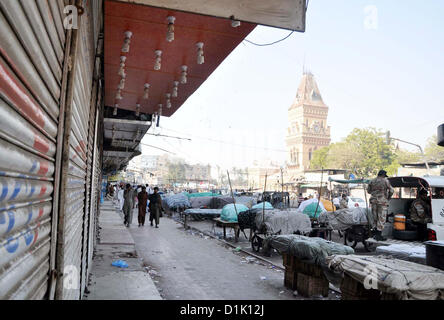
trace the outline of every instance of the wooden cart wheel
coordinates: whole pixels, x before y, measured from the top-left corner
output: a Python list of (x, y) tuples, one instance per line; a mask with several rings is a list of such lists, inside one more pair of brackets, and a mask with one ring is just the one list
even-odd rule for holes
[(259, 252), (261, 247), (262, 247), (262, 239), (261, 239), (256, 235), (254, 235), (252, 239), (252, 247), (253, 251), (257, 252), (257, 253)]
[(351, 240), (353, 241), (348, 240), (349, 234), (348, 236), (348, 231), (345, 231), (344, 236), (344, 245), (346, 245), (352, 247), (354, 250), (355, 246), (356, 248), (357, 242), (356, 240)]
[(370, 247), (374, 244), (370, 242), (369, 242), (365, 240), (364, 239), (363, 243), (366, 251), (369, 252), (374, 251), (368, 247)]

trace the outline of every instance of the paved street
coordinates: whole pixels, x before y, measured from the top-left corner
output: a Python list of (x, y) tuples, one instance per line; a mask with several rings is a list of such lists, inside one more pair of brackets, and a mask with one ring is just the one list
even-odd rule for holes
[[(199, 233), (186, 232), (181, 224), (169, 218), (161, 218), (159, 230), (150, 226), (148, 221), (144, 227), (137, 227), (137, 215), (134, 215), (133, 224), (129, 230), (134, 239), (139, 257), (143, 258), (146, 269), (150, 274), (163, 298), (176, 300), (191, 299), (304, 299), (299, 296), (294, 296), (292, 291), (285, 288), (283, 283), (284, 275), (283, 271), (269, 265), (242, 253), (236, 252), (230, 247), (215, 239), (205, 237)], [(338, 299), (337, 294), (331, 291), (329, 299)]]

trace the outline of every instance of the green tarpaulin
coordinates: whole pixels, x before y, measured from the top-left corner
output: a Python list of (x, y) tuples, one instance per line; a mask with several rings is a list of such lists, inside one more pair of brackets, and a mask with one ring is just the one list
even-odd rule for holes
[(356, 179), (350, 180), (338, 179), (334, 179), (330, 177), (329, 178), (328, 180), (331, 182), (334, 182), (346, 184), (364, 184), (362, 183), (368, 184), (370, 181), (370, 179)]
[[(264, 203), (259, 203), (253, 206), (252, 205), (252, 209), (263, 209), (264, 207)], [(268, 202), (265, 202), (265, 210), (270, 210), (274, 209), (272, 205)]]
[(220, 196), (220, 194), (216, 193), (208, 192), (205, 192), (201, 193), (188, 193), (186, 194), (188, 198), (201, 197), (213, 197)]
[(323, 210), (322, 210), (321, 206), (319, 206), (317, 202), (315, 204), (315, 202), (308, 205), (304, 208), (303, 213), (308, 215), (311, 218), (318, 218), (320, 214)]
[(235, 210), (234, 204), (228, 204), (223, 207), (223, 208), (220, 216), (221, 220), (231, 222), (238, 222), (238, 218), (237, 215), (241, 212), (248, 211), (249, 209), (245, 205), (239, 204), (235, 204), (236, 208)]

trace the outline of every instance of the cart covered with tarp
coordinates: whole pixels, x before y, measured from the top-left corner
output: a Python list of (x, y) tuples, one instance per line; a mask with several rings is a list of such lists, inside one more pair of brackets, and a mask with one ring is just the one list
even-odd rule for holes
[(322, 223), (326, 223), (328, 225), (334, 230), (345, 231), (354, 225), (367, 225), (368, 221), (368, 209), (364, 208), (356, 207), (354, 208), (350, 208), (340, 209), (332, 212), (326, 211), (321, 213), (318, 220)]
[(342, 273), (362, 284), (369, 283), (371, 278), (372, 287), (383, 293), (390, 294), (401, 300), (444, 300), (444, 271), (428, 266), (387, 256), (372, 256), (350, 255), (338, 255), (325, 258), (329, 269), (337, 273)]
[(239, 204), (235, 203), (237, 204), (228, 204), (224, 206), (222, 210), (220, 215), (220, 219), (223, 221), (230, 222), (238, 222), (238, 214), (242, 212), (247, 211), (250, 209), (243, 204)]
[(254, 223), (255, 221), (254, 230), (254, 235), (251, 239), (252, 247), (254, 251), (259, 252), (262, 246), (263, 240), (270, 235), (289, 235), (294, 234), (309, 235), (312, 230), (312, 226), (310, 218), (305, 214), (301, 213), (296, 210), (287, 209), (283, 210), (278, 209), (266, 210), (255, 209), (249, 211), (255, 214)]
[(303, 234), (309, 234), (311, 231), (311, 222), (307, 215), (299, 213), (295, 210), (284, 210), (275, 209), (271, 210), (265, 210), (264, 212), (260, 211), (256, 214), (255, 223), (256, 221), (256, 229), (265, 234), (283, 234), (283, 235), (296, 233)]
[(295, 257), (299, 260), (306, 263), (313, 264), (323, 267), (327, 266), (326, 258), (333, 255), (347, 255), (355, 253), (351, 247), (316, 237), (309, 237), (301, 235), (275, 235), (265, 238), (263, 246), (263, 253), (269, 254), (273, 248), (282, 254), (287, 254)]
[(362, 184), (365, 197), (366, 207), (364, 208), (358, 207), (341, 209), (331, 212), (324, 212), (320, 215), (319, 220), (328, 225), (331, 229), (339, 231), (340, 237), (344, 231), (344, 244), (350, 244), (353, 249), (356, 246), (358, 242), (362, 242), (366, 250), (370, 251), (369, 247), (371, 244), (367, 240), (371, 235), (371, 229), (374, 223), (371, 212), (367, 205), (366, 186), (370, 181), (369, 179), (353, 179), (351, 180), (329, 178), (330, 183), (334, 182), (342, 184)]
[(191, 205), (189, 200), (185, 193), (180, 193), (176, 194), (167, 196), (163, 199), (163, 204), (166, 204), (169, 209), (173, 210), (178, 209), (182, 209), (191, 208)]

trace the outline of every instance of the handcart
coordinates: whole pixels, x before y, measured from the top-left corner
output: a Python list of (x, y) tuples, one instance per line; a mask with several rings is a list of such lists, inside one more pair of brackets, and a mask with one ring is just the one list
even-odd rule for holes
[(263, 245), (264, 239), (270, 236), (277, 235), (287, 235), (292, 234), (307, 235), (312, 231), (311, 224), (309, 217), (294, 210), (285, 209), (281, 210), (275, 209), (257, 213), (256, 220), (256, 225), (254, 229), (254, 233), (251, 239), (252, 248), (254, 252), (259, 252)]
[(363, 187), (366, 205), (365, 209), (365, 213), (367, 221), (366, 223), (358, 223), (350, 224), (350, 226), (344, 230), (342, 230), (343, 234), (342, 235), (341, 230), (338, 230), (340, 237), (344, 237), (344, 245), (349, 245), (354, 249), (359, 242), (363, 244), (366, 251), (370, 252), (371, 250), (372, 243), (367, 241), (372, 235), (370, 219), (368, 213), (367, 196), (366, 185), (371, 181), (367, 179), (356, 179), (350, 180), (334, 179), (329, 176), (329, 183), (334, 182), (342, 184), (362, 184)]

